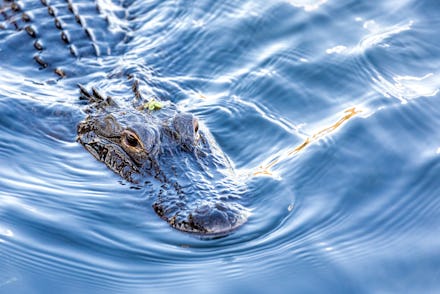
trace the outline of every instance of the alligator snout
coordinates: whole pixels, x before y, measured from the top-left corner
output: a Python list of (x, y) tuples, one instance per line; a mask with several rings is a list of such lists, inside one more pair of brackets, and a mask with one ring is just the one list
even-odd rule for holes
[(167, 212), (172, 211), (173, 209), (163, 207), (161, 203), (156, 203), (152, 206), (156, 212), (163, 219), (167, 221), (174, 228), (184, 232), (205, 236), (218, 237), (226, 236), (245, 223), (248, 219), (249, 213), (244, 207), (237, 203), (225, 202), (218, 202), (216, 203), (209, 203), (201, 204), (191, 211), (181, 211), (171, 216)]
[(196, 117), (190, 113), (180, 111), (172, 104), (155, 111), (145, 111), (138, 108), (121, 109), (119, 104), (101, 105), (95, 101), (101, 102), (105, 99), (95, 90), (90, 93), (80, 87), (82, 95), (92, 103), (91, 112), (78, 127), (78, 140), (92, 155), (126, 180), (140, 185), (150, 183), (156, 198), (153, 208), (158, 215), (173, 227), (181, 231), (203, 236), (225, 236), (246, 222), (249, 214), (247, 209), (240, 204), (246, 189), (245, 185), (234, 178), (233, 167), (226, 156), (215, 143), (208, 130), (203, 128)]
[(233, 206), (228, 203), (220, 203), (220, 202), (213, 205), (204, 205), (197, 208), (188, 216), (190, 226), (206, 234), (215, 235), (224, 235), (229, 233), (243, 224), (247, 219), (247, 213), (243, 207), (233, 207), (238, 205), (236, 204)]

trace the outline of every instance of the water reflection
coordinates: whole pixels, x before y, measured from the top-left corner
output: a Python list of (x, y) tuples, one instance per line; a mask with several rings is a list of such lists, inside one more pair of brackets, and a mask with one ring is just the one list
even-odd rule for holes
[(253, 176), (260, 175), (265, 175), (272, 176), (273, 174), (271, 170), (274, 166), (278, 164), (282, 161), (291, 156), (295, 155), (304, 149), (310, 144), (323, 138), (328, 135), (329, 135), (337, 129), (344, 123), (356, 115), (362, 112), (362, 110), (354, 108), (344, 110), (344, 116), (339, 119), (339, 120), (330, 126), (324, 128), (320, 130), (308, 137), (300, 144), (293, 149), (283, 154), (274, 156), (277, 158), (271, 160), (266, 164), (259, 166), (257, 170), (253, 172)]
[[(116, 32), (123, 32), (125, 36), (106, 57), (69, 59), (62, 61), (81, 74), (60, 80), (50, 72), (38, 69), (32, 59), (35, 49), (24, 31), (0, 29), (0, 237), (0, 293), (51, 292), (163, 292), (245, 292), (268, 293), (276, 286), (279, 291), (354, 293), (388, 292), (439, 293), (440, 200), (438, 183), (440, 144), (440, 122), (438, 6), (434, 1), (388, 1), (381, 3), (362, 1), (195, 1), (135, 1), (125, 1), (127, 8), (105, 1), (98, 1)], [(151, 206), (157, 196), (123, 181), (83, 150), (75, 141), (77, 124), (86, 116), (78, 99), (77, 83), (96, 87), (117, 99), (129, 99), (130, 87), (126, 74), (135, 74), (141, 79), (143, 95), (174, 101), (182, 108), (195, 114), (210, 130), (237, 170), (239, 180), (248, 182), (247, 206), (252, 213), (247, 224), (226, 239), (202, 240), (175, 231), (155, 215)], [(35, 9), (46, 14), (40, 3), (24, 1), (23, 9)], [(46, 39), (59, 39), (59, 30), (44, 29)], [(60, 8), (66, 2), (53, 0)], [(78, 7), (87, 8), (77, 0)]]

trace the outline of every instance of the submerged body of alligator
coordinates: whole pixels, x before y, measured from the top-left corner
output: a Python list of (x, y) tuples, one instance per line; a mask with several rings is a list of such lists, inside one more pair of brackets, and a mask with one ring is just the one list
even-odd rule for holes
[[(243, 224), (247, 218), (247, 211), (240, 203), (240, 199), (246, 187), (235, 180), (231, 165), (209, 134), (192, 114), (180, 111), (172, 102), (160, 101), (160, 97), (145, 99), (139, 88), (139, 81), (146, 78), (128, 75), (132, 86), (129, 95), (133, 97), (130, 104), (118, 99), (104, 96), (93, 87), (90, 92), (80, 85), (80, 98), (88, 102), (86, 111), (89, 115), (77, 126), (78, 140), (93, 156), (129, 182), (152, 187), (155, 195), (154, 209), (158, 215), (173, 227), (179, 230), (204, 235), (224, 235)], [(43, 71), (51, 71), (64, 81), (81, 74), (75, 65), (86, 58), (93, 59), (102, 55), (111, 55), (119, 42), (128, 42), (128, 37), (123, 30), (111, 29), (112, 25), (108, 17), (97, 2), (83, 0), (80, 4), (67, 0), (50, 1), (46, 0), (10, 1), (3, 0), (0, 4), (0, 10), (4, 20), (0, 24), (0, 31), (10, 30), (9, 36), (17, 36), (20, 52), (27, 52), (24, 56), (35, 63)], [(58, 33), (46, 34), (50, 38), (46, 39), (44, 33), (49, 30)], [(128, 80), (121, 75), (120, 79)]]

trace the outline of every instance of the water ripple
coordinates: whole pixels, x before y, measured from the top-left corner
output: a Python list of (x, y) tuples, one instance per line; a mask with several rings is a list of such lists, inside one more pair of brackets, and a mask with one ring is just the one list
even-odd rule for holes
[[(127, 35), (109, 56), (71, 61), (83, 74), (60, 81), (25, 61), (15, 66), (7, 57), (0, 67), (0, 268), (0, 293), (54, 292), (73, 293), (84, 292), (159, 293), (184, 292), (246, 292), (265, 293), (277, 291), (354, 293), (439, 292), (440, 204), (438, 178), (440, 171), (440, 120), (438, 6), (434, 1), (395, 0), (378, 3), (351, 0), (337, 1), (280, 0), (276, 1), (131, 1), (98, 1), (115, 31)], [(76, 83), (94, 86), (117, 99), (129, 100), (131, 93), (127, 73), (140, 78), (142, 94), (176, 102), (179, 107), (195, 114), (210, 130), (237, 170), (237, 181), (246, 182), (248, 189), (245, 200), (251, 214), (247, 223), (231, 235), (221, 239), (199, 239), (174, 230), (154, 214), (152, 207), (155, 197), (148, 188), (135, 187), (122, 180), (86, 152), (75, 141), (77, 123), (84, 117)], [(0, 28), (0, 56), (15, 56), (16, 32)], [(26, 59), (32, 50), (23, 48)]]

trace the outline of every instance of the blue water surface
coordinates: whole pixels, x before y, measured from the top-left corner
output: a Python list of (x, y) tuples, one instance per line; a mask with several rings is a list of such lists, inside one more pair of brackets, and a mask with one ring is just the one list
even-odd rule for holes
[[(10, 19), (0, 18), (0, 293), (378, 293), (440, 293), (440, 45), (440, 2), (433, 0), (360, 1), (356, 0), (190, 1), (147, 0), (113, 1), (98, 0), (99, 4), (108, 16), (114, 36), (100, 36), (100, 22), (92, 26), (97, 37), (107, 41), (101, 48), (112, 48), (101, 56), (73, 59), (60, 53), (58, 63), (75, 73), (61, 80), (49, 70), (39, 68), (33, 59), (35, 49), (26, 34), (11, 28)], [(173, 101), (182, 109), (196, 114), (234, 164), (239, 178), (249, 186), (246, 202), (251, 213), (249, 221), (231, 235), (217, 239), (201, 239), (175, 230), (157, 216), (151, 207), (155, 196), (126, 182), (92, 157), (76, 140), (76, 125), (86, 116), (78, 99), (77, 82), (113, 93), (127, 92), (127, 82), (115, 83), (115, 78), (129, 70), (145, 80), (144, 91)], [(36, 16), (42, 8), (39, 0), (22, 6)], [(47, 29), (45, 46), (60, 32)], [(77, 9), (86, 9), (85, 0), (80, 1)]]

